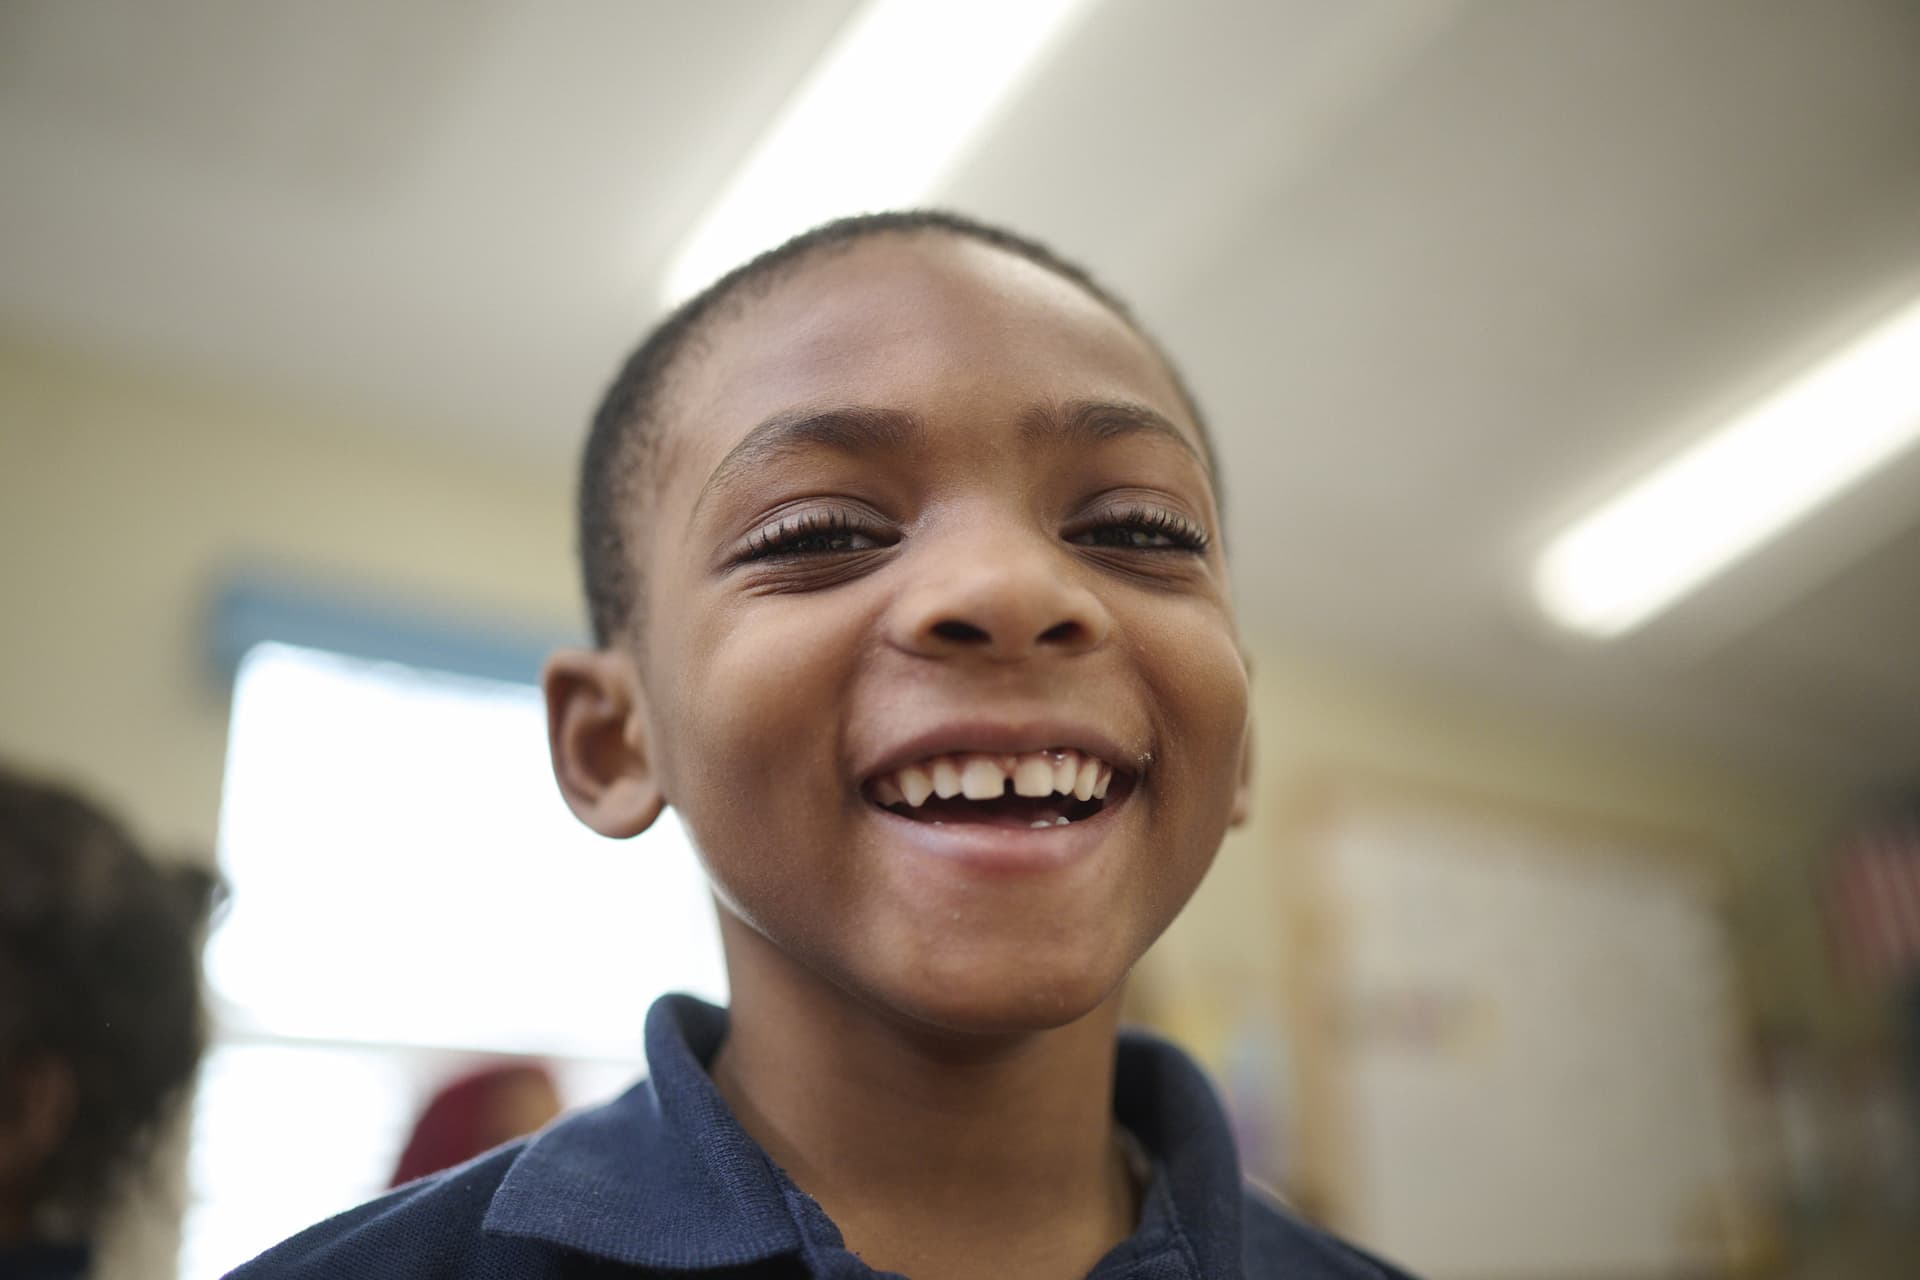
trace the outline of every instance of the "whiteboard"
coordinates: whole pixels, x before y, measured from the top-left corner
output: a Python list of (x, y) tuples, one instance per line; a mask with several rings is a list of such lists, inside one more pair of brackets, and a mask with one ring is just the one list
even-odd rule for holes
[(1319, 834), (1327, 894), (1338, 926), (1331, 975), (1347, 1177), (1341, 1220), (1360, 1238), (1435, 1280), (1491, 1280), (1695, 1275), (1723, 1269), (1743, 1217), (1732, 1033), (1735, 1010), (1724, 938), (1707, 888), (1669, 862), (1516, 823), (1435, 807), (1373, 804), (1338, 808)]

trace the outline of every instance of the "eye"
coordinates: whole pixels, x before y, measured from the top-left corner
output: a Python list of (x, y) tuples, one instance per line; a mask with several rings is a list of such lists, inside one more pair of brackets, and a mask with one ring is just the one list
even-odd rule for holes
[(755, 531), (747, 537), (737, 563), (793, 557), (824, 556), (876, 549), (884, 545), (881, 533), (849, 512), (816, 510), (786, 516)]
[(1209, 544), (1208, 533), (1195, 522), (1173, 512), (1156, 508), (1132, 508), (1102, 516), (1093, 524), (1070, 536), (1069, 541), (1079, 545), (1108, 549), (1154, 551), (1174, 551), (1198, 554), (1205, 551)]

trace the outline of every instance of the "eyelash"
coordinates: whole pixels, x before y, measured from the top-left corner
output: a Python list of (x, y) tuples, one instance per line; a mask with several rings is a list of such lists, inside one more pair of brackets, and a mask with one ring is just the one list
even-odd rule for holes
[[(1138, 507), (1107, 514), (1069, 539), (1073, 544), (1106, 550), (1127, 551), (1205, 553), (1211, 541), (1206, 531), (1187, 518), (1162, 509)], [(807, 511), (759, 529), (748, 537), (739, 563), (790, 557), (841, 554), (873, 548), (821, 545), (810, 548), (806, 544), (850, 534), (878, 543), (883, 535), (871, 525), (846, 511)], [(1129, 541), (1097, 541), (1089, 539), (1110, 531), (1165, 539), (1168, 545), (1146, 545)]]
[(778, 557), (843, 552), (866, 549), (843, 547), (820, 547), (812, 551), (805, 550), (803, 544), (815, 539), (829, 538), (839, 534), (852, 534), (878, 541), (879, 535), (867, 524), (846, 511), (807, 511), (784, 518), (749, 535), (744, 553), (740, 558), (741, 563)]
[[(1075, 535), (1074, 539), (1078, 544), (1115, 550), (1170, 551), (1200, 554), (1205, 552), (1210, 542), (1207, 532), (1192, 520), (1167, 510), (1156, 508), (1135, 507), (1107, 514), (1098, 523)], [(1171, 545), (1141, 545), (1137, 543), (1081, 542), (1080, 539), (1110, 530), (1143, 534), (1166, 539)]]

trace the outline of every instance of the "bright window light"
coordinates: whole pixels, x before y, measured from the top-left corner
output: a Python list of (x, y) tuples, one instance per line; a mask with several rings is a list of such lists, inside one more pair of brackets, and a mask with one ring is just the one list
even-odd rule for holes
[(1602, 638), (1620, 635), (1649, 619), (1867, 474), (1891, 460), (1920, 437), (1920, 303), (1916, 303), (1676, 458), (1562, 533), (1537, 562), (1534, 585), (1538, 600), (1550, 617), (1569, 628)]
[(728, 992), (707, 880), (672, 813), (641, 838), (621, 843), (592, 836), (565, 808), (551, 779), (541, 699), (531, 686), (497, 683), (281, 645), (260, 645), (245, 657), (235, 683), (219, 841), (221, 862), (234, 894), (206, 954), (217, 1029), (196, 1090), (181, 1280), (211, 1280), (292, 1232), (370, 1197), (384, 1188), (421, 1106), (449, 1078), (503, 1056), (534, 1055), (550, 1067), (568, 1107), (609, 1099), (644, 1073), (643, 1014), (656, 995), (677, 988), (722, 1003)]
[(917, 204), (926, 198), (1085, 0), (874, 0), (858, 12), (781, 112), (675, 257), (664, 282), (669, 306), (691, 295), (732, 267), (809, 227), (838, 216)]
[[(236, 1266), (296, 1232), (384, 1191), (422, 1105), (446, 1081), (492, 1058), (398, 1047), (227, 1040), (213, 1046), (202, 1065), (195, 1098), (188, 1175), (193, 1194), (183, 1225), (178, 1280), (219, 1280)], [(618, 1094), (641, 1074), (634, 1063), (547, 1059), (568, 1108), (604, 1101)]]
[(536, 689), (263, 644), (246, 657), (236, 681), (220, 830), (220, 858), (233, 890), (232, 909), (208, 947), (208, 977), (231, 1022), (249, 1031), (310, 1039), (397, 1043), (592, 1057), (632, 1055), (640, 1045), (642, 1014), (653, 996), (673, 988), (724, 1001), (726, 989), (708, 883), (671, 814), (637, 842), (607, 841), (582, 828), (559, 799), (548, 762), (543, 709)]

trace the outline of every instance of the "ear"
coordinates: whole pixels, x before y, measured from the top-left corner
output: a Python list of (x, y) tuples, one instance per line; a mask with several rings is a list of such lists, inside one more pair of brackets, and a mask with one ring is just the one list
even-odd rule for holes
[(629, 838), (647, 830), (664, 808), (648, 707), (635, 663), (628, 654), (615, 650), (560, 650), (549, 656), (540, 676), (546, 703), (551, 761), (560, 790), (574, 816), (594, 831), (609, 838)]
[(1244, 825), (1250, 817), (1252, 798), (1254, 754), (1254, 729), (1250, 718), (1243, 735), (1238, 768), (1238, 778), (1235, 787), (1229, 821), (1230, 828), (1238, 828)]
[[(1230, 813), (1229, 826), (1237, 829), (1244, 825), (1250, 817), (1254, 776), (1255, 737), (1253, 716), (1250, 707), (1247, 723), (1244, 729), (1238, 765), (1238, 775)], [(1243, 652), (1242, 657), (1251, 682), (1252, 666), (1251, 658)]]

